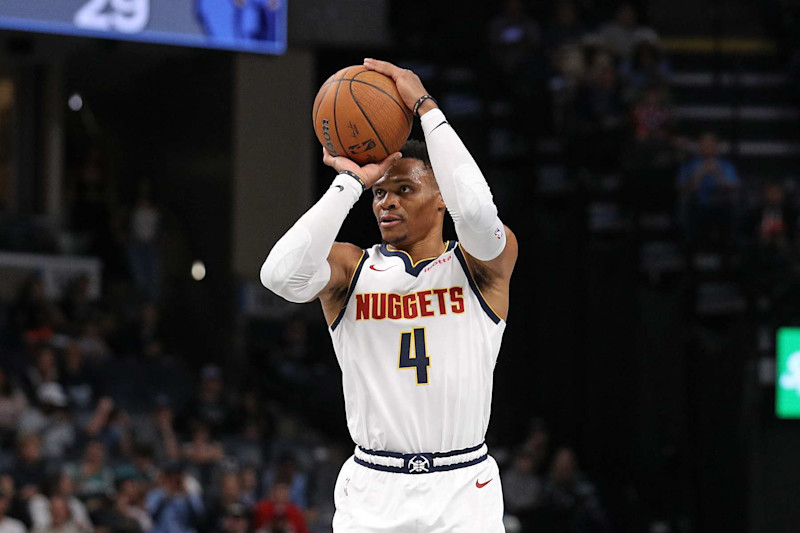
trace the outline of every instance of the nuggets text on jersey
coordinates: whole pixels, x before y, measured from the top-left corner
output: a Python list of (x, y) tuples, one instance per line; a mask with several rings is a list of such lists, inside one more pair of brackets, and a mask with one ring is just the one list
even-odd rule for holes
[(387, 319), (391, 320), (412, 319), (420, 317), (430, 317), (452, 313), (459, 314), (465, 312), (464, 302), (463, 287), (455, 286), (454, 287), (423, 290), (404, 295), (393, 293), (361, 293), (355, 295), (356, 303), (356, 320), (380, 320)]

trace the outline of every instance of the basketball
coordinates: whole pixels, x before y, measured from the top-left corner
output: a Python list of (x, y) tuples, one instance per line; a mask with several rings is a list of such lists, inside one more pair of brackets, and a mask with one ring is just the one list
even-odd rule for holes
[(322, 145), (334, 156), (346, 156), (360, 165), (379, 162), (389, 155), (399, 150), (408, 138), (413, 124), (413, 114), (404, 104), (392, 79), (359, 65), (344, 68), (328, 78), (319, 90), (314, 102), (312, 117), (316, 135)]

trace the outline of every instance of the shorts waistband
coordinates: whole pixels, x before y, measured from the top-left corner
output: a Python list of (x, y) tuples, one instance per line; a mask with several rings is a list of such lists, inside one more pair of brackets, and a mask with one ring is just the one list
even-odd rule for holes
[(488, 448), (484, 442), (474, 447), (446, 452), (418, 453), (405, 454), (396, 452), (368, 450), (360, 446), (355, 446), (354, 461), (358, 464), (376, 470), (388, 472), (407, 474), (420, 474), (453, 470), (474, 465), (486, 460), (488, 456)]

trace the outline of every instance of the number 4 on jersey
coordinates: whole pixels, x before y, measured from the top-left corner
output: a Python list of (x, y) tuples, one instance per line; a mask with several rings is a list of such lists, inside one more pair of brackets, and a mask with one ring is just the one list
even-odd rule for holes
[[(399, 368), (416, 368), (416, 376), (417, 384), (428, 384), (428, 368), (430, 365), (430, 360), (426, 353), (425, 332), (425, 328), (416, 328), (411, 332), (402, 332), (400, 342)], [(412, 348), (412, 332), (413, 334), (413, 347), (414, 357), (411, 356)]]

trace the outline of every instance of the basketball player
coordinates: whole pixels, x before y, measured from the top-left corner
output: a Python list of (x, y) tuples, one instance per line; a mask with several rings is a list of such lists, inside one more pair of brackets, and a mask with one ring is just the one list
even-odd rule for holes
[[(493, 373), (509, 307), (509, 282), (517, 256), (517, 238), (500, 222), (488, 185), (472, 157), (414, 73), (385, 62), (367, 59), (364, 66), (393, 78), (406, 105), (420, 116), (428, 150), (420, 143), (407, 143), (403, 157), (397, 152), (380, 163), (362, 166), (324, 151), (324, 162), (339, 173), (326, 193), (274, 246), (260, 271), (263, 285), (293, 303), (320, 299), (342, 373), (348, 429), (358, 447), (345, 464), (336, 483), (334, 532), (502, 532), (503, 507), (501, 485), (495, 461), (488, 455), (484, 439), (489, 421)], [(372, 189), (372, 206), (384, 242), (365, 250), (353, 245), (333, 242), (345, 218), (362, 192)], [(443, 219), (446, 208), (453, 218), (459, 242), (443, 242)]]

